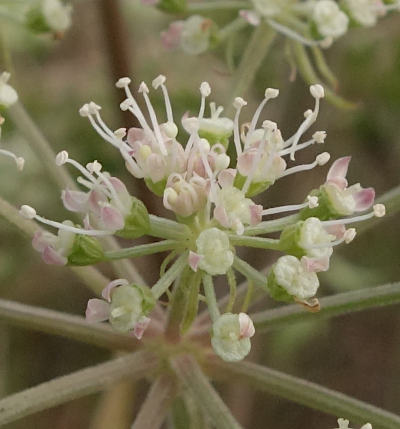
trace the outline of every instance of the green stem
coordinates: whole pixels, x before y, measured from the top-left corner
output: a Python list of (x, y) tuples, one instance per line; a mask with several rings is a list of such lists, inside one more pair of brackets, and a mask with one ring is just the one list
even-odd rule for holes
[(0, 300), (0, 320), (5, 323), (31, 330), (38, 331), (53, 335), (57, 335), (79, 341), (111, 349), (132, 350), (136, 348), (137, 342), (130, 336), (116, 332), (112, 328), (107, 325), (101, 324), (90, 324), (82, 317), (63, 313), (47, 309), (40, 308), (1, 299)]
[(323, 53), (319, 47), (315, 46), (314, 45), (311, 49), (317, 66), (319, 71), (324, 78), (328, 81), (331, 86), (335, 89), (338, 87), (338, 81), (337, 79), (331, 70), (325, 59), (325, 57)]
[(33, 149), (41, 159), (46, 170), (55, 183), (61, 188), (67, 187), (70, 189), (76, 189), (76, 183), (69, 174), (65, 167), (58, 167), (55, 163), (55, 153), (50, 144), (25, 109), (22, 103), (18, 102), (9, 109), (9, 113), (15, 125), (31, 145)]
[(239, 236), (234, 234), (230, 234), (229, 237), (230, 241), (233, 245), (251, 247), (263, 249), (280, 250), (280, 239), (275, 239), (256, 237), (250, 237), (243, 235)]
[[(305, 81), (306, 82), (311, 85), (312, 84), (320, 83), (321, 80), (316, 74), (305, 49), (303, 45), (297, 42), (292, 42), (291, 44), (294, 55), (296, 59), (296, 63), (298, 67), (300, 73)], [(325, 87), (325, 91), (326, 99), (336, 106), (346, 110), (355, 109), (357, 105), (344, 99), (336, 94), (328, 88)]]
[(268, 221), (264, 221), (254, 226), (249, 227), (245, 228), (244, 236), (260, 235), (269, 233), (278, 232), (282, 230), (287, 226), (291, 225), (297, 222), (300, 218), (298, 214), (295, 214), (281, 218)]
[(190, 235), (190, 231), (188, 227), (184, 225), (174, 221), (153, 215), (150, 215), (150, 230), (149, 235), (160, 238), (176, 240), (182, 239), (186, 239)]
[(187, 258), (188, 256), (186, 252), (181, 255), (159, 280), (156, 282), (152, 288), (152, 292), (155, 299), (157, 299), (166, 292), (166, 291), (175, 280), (180, 274), (187, 265)]
[[(0, 216), (4, 217), (7, 221), (18, 228), (21, 232), (30, 237), (32, 237), (36, 231), (40, 229), (34, 221), (23, 218), (16, 208), (0, 197)], [(85, 284), (97, 294), (100, 294), (102, 290), (110, 280), (99, 271), (92, 267), (69, 267)]]
[(255, 269), (245, 261), (241, 259), (237, 256), (235, 256), (233, 266), (235, 269), (245, 276), (248, 280), (253, 282), (255, 286), (257, 286), (268, 292), (267, 285), (267, 278), (261, 273)]
[(196, 13), (207, 12), (217, 10), (236, 10), (249, 8), (250, 4), (244, 1), (228, 0), (223, 0), (219, 1), (208, 1), (189, 3), (185, 10), (191, 14)]
[(116, 359), (57, 378), (21, 392), (12, 395), (0, 400), (0, 425), (4, 425), (29, 415), (55, 406), (102, 390), (119, 380), (128, 379), (137, 379), (148, 375), (158, 367), (158, 361), (154, 356), (144, 351), (140, 351)]
[[(219, 43), (223, 41), (229, 37), (231, 35), (239, 31), (247, 26), (248, 24), (243, 18), (239, 17), (231, 22), (221, 29), (219, 31), (217, 37)], [(214, 4), (218, 4), (222, 2), (214, 2)]]
[(162, 375), (153, 383), (141, 408), (131, 428), (132, 429), (159, 429), (162, 425), (166, 417), (169, 410), (169, 407), (173, 400), (175, 395), (175, 389), (176, 391), (174, 380), (168, 376)]
[[(229, 269), (226, 275), (227, 277), (228, 282), (229, 286), (229, 300), (225, 310), (225, 312), (232, 312), (236, 300), (237, 292), (237, 284), (235, 274), (233, 270)], [(217, 308), (219, 308), (219, 304), (217, 302)]]
[(215, 293), (213, 281), (211, 276), (207, 274), (203, 274), (203, 286), (207, 304), (210, 315), (212, 322), (215, 322), (220, 316), (220, 314)]
[(208, 380), (197, 363), (192, 356), (182, 355), (172, 359), (171, 366), (180, 380), (209, 418), (213, 425), (217, 429), (240, 429), (241, 427), (232, 415), (229, 410)]
[(298, 305), (289, 305), (256, 313), (251, 316), (258, 332), (266, 331), (270, 329), (279, 328), (288, 324), (304, 321), (311, 321), (315, 322), (322, 319), (337, 316), (344, 314), (388, 305), (392, 305), (400, 302), (400, 282), (396, 283), (344, 293), (320, 299), (321, 310), (316, 313), (312, 313), (306, 312), (303, 308)]
[(271, 46), (276, 34), (267, 24), (261, 23), (254, 31), (250, 40), (244, 52), (240, 63), (233, 77), (230, 87), (229, 93), (230, 101), (228, 110), (232, 110), (232, 102), (235, 97), (240, 96), (244, 97), (247, 89), (252, 83), (255, 77), (257, 71), (260, 67)]
[(148, 244), (139, 245), (127, 248), (111, 251), (105, 252), (105, 260), (111, 260), (118, 259), (139, 257), (149, 255), (166, 251), (174, 249), (179, 243), (173, 240), (166, 240), (162, 241)]
[(368, 421), (375, 427), (383, 429), (398, 429), (400, 426), (400, 416), (391, 413), (333, 390), (328, 389), (311, 382), (258, 365), (246, 362), (238, 362), (234, 364), (227, 363), (220, 360), (215, 360), (210, 365), (212, 371), (217, 377), (221, 376), (224, 379), (247, 383), (256, 389), (273, 394), (306, 406), (337, 416), (344, 416), (357, 423), (362, 424)]

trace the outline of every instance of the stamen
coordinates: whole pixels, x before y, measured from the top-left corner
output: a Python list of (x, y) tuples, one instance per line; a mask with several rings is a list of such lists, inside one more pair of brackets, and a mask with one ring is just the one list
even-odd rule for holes
[(342, 225), (359, 222), (375, 217), (381, 217), (385, 216), (386, 212), (385, 206), (382, 204), (377, 204), (373, 206), (373, 211), (364, 215), (357, 216), (350, 218), (339, 219), (335, 220), (325, 221), (322, 222), (324, 226), (341, 225)]
[(168, 122), (174, 123), (173, 117), (173, 113), (170, 100), (168, 93), (168, 91), (165, 84), (166, 80), (166, 76), (160, 75), (155, 79), (153, 80), (152, 85), (157, 90), (160, 85), (163, 93), (165, 103), (167, 118)]
[(20, 214), (24, 217), (28, 219), (34, 219), (39, 222), (56, 228), (62, 230), (78, 234), (92, 236), (100, 236), (113, 235), (113, 232), (100, 230), (87, 230), (71, 226), (58, 222), (49, 220), (37, 214), (35, 209), (27, 205), (23, 205), (20, 209)]
[(167, 156), (168, 154), (161, 133), (155, 111), (148, 96), (149, 91), (147, 85), (143, 82), (139, 86), (139, 91), (143, 96), (148, 110), (153, 127), (154, 133), (158, 143), (162, 155)]
[(295, 159), (294, 155), (296, 151), (296, 147), (301, 137), (310, 126), (316, 121), (319, 111), (320, 98), (324, 98), (324, 90), (322, 86), (318, 84), (310, 86), (310, 91), (311, 95), (315, 98), (315, 104), (314, 111), (309, 110), (305, 112), (305, 119), (300, 126), (295, 134), (286, 141), (284, 147), (286, 147), (292, 144), (291, 148), (292, 150), (290, 158), (293, 162)]
[(242, 151), (239, 126), (239, 118), (241, 111), (242, 108), (247, 105), (247, 102), (240, 97), (236, 97), (233, 104), (236, 110), (236, 112), (234, 120), (234, 142), (236, 150), (237, 156), (238, 158)]
[(201, 103), (199, 112), (198, 117), (199, 120), (203, 118), (205, 109), (205, 100), (211, 93), (211, 89), (209, 84), (207, 83), (209, 82), (202, 82), (200, 86), (201, 99)]
[(311, 170), (317, 166), (321, 166), (326, 164), (329, 160), (330, 156), (328, 152), (323, 152), (317, 156), (315, 161), (313, 163), (296, 166), (288, 169), (281, 174), (280, 178), (303, 171)]
[[(323, 144), (326, 137), (326, 132), (324, 131), (318, 131), (313, 134), (312, 139), (309, 140), (303, 143), (297, 145), (295, 149), (295, 152), (306, 148), (316, 143), (319, 144)], [(279, 152), (278, 151), (279, 156), (284, 156), (292, 152), (292, 148), (286, 148), (288, 149), (284, 149)]]
[(334, 241), (323, 243), (307, 246), (304, 248), (309, 249), (321, 249), (325, 248), (332, 247), (342, 244), (344, 241), (347, 245), (348, 244), (352, 241), (353, 241), (356, 235), (356, 229), (354, 228), (349, 228), (340, 239)]
[(301, 204), (293, 205), (289, 205), (263, 210), (262, 213), (263, 216), (268, 215), (276, 214), (285, 212), (292, 211), (300, 210), (305, 207), (314, 208), (318, 206), (318, 197), (314, 196), (307, 196), (307, 202)]
[(269, 100), (278, 97), (279, 93), (279, 89), (267, 88), (265, 91), (265, 96), (263, 100), (259, 105), (252, 119), (249, 130), (247, 134), (248, 135), (250, 136), (254, 131), (256, 127), (259, 117), (264, 107)]
[(0, 149), (0, 154), (10, 157), (15, 161), (17, 168), (20, 171), (22, 171), (24, 166), (25, 161), (24, 158), (16, 156), (15, 154), (10, 151), (2, 149)]
[(85, 168), (78, 162), (73, 159), (69, 158), (69, 155), (67, 151), (63, 150), (56, 155), (56, 157), (55, 161), (57, 166), (61, 166), (67, 163), (73, 166), (87, 178), (92, 183), (97, 185), (97, 181), (95, 177)]

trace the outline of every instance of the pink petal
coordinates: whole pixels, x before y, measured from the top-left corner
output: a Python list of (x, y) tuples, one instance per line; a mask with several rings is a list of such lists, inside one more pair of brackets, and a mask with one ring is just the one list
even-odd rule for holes
[(227, 228), (231, 227), (230, 226), (230, 222), (229, 218), (225, 209), (222, 205), (217, 205), (214, 210), (214, 218), (223, 226)]
[(41, 231), (37, 231), (34, 235), (32, 240), (32, 244), (33, 248), (39, 252), (44, 252), (45, 248), (52, 244), (56, 239), (56, 237), (50, 233), (45, 232)]
[(249, 207), (250, 211), (250, 223), (252, 226), (256, 225), (261, 222), (262, 218), (262, 213), (263, 209), (262, 205), (258, 205), (254, 204)]
[(74, 191), (67, 190), (63, 191), (61, 197), (64, 205), (67, 210), (74, 212), (85, 212), (89, 196), (87, 193), (79, 191)]
[(339, 179), (345, 179), (347, 174), (348, 169), (351, 158), (350, 156), (346, 156), (348, 157), (343, 157), (338, 159), (333, 163), (328, 172), (327, 177), (327, 181), (329, 181)]
[(316, 258), (312, 258), (305, 256), (301, 257), (301, 262), (305, 270), (309, 272), (316, 272), (327, 271), (329, 268), (329, 257), (320, 258), (320, 259)]
[(125, 279), (118, 279), (111, 281), (103, 290), (101, 295), (106, 301), (111, 302), (111, 293), (114, 288), (123, 285), (127, 285), (130, 283)]
[(244, 19), (250, 24), (254, 26), (258, 26), (260, 23), (260, 17), (254, 11), (248, 10), (240, 10), (239, 15)]
[(335, 225), (325, 226), (324, 228), (329, 234), (333, 235), (338, 239), (342, 238), (346, 230), (345, 226), (342, 224), (339, 224)]
[(255, 330), (254, 325), (250, 317), (245, 313), (239, 313), (239, 317), (240, 335), (241, 338), (250, 338), (255, 335)]
[(110, 307), (108, 303), (100, 299), (93, 298), (89, 300), (87, 306), (85, 315), (87, 322), (93, 323), (105, 321), (109, 318)]
[(234, 180), (236, 176), (237, 172), (237, 170), (235, 169), (229, 168), (224, 170), (223, 170), (219, 173), (218, 178), (218, 182), (222, 188), (229, 187), (233, 186)]
[(139, 340), (141, 339), (144, 333), (151, 321), (151, 319), (145, 316), (141, 318), (136, 324), (133, 331), (133, 335)]
[(181, 38), (181, 34), (183, 29), (183, 25), (184, 25), (183, 21), (175, 21), (170, 24), (168, 30), (161, 33), (161, 39), (163, 47), (168, 50), (172, 50), (178, 48)]
[(42, 258), (43, 260), (46, 264), (55, 265), (62, 265), (60, 266), (66, 265), (68, 261), (67, 258), (62, 255), (56, 251), (53, 247), (49, 246), (48, 246), (43, 250), (42, 254)]
[(249, 149), (244, 152), (238, 157), (237, 168), (240, 174), (244, 176), (248, 176), (250, 173), (252, 169), (254, 160), (257, 155), (257, 150), (255, 149)]
[(125, 223), (124, 218), (122, 214), (116, 209), (108, 206), (109, 207), (102, 207), (100, 215), (102, 222), (106, 230), (117, 231), (124, 228)]
[(340, 188), (342, 190), (346, 189), (346, 188), (348, 185), (348, 181), (344, 178), (336, 177), (338, 178), (333, 178), (326, 181), (326, 183), (333, 184)]
[(133, 146), (135, 142), (140, 141), (144, 142), (145, 140), (145, 134), (143, 129), (141, 128), (137, 128), (133, 127), (128, 130), (127, 140), (129, 144)]
[(107, 202), (107, 197), (101, 192), (97, 190), (92, 190), (90, 193), (88, 203), (89, 201), (89, 207), (91, 211), (98, 215), (100, 213), (101, 207), (101, 203)]
[(356, 203), (355, 211), (363, 211), (368, 209), (373, 205), (375, 197), (375, 192), (374, 188), (366, 188), (356, 192), (352, 195)]
[(127, 189), (125, 185), (121, 180), (116, 177), (110, 177), (109, 180), (117, 193), (128, 193)]
[(200, 262), (203, 257), (203, 256), (200, 255), (190, 250), (188, 260), (189, 265), (195, 273), (196, 272), (197, 272), (199, 262)]

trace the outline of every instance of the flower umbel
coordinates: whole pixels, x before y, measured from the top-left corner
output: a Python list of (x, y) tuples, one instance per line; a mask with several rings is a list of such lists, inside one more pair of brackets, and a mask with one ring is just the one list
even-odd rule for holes
[[(84, 167), (63, 151), (56, 156), (57, 165), (71, 165), (81, 174), (77, 181), (85, 190), (63, 190), (62, 197), (65, 208), (83, 216), (82, 227), (69, 221), (55, 222), (38, 215), (32, 207), (22, 205), (21, 214), (58, 229), (58, 235), (42, 231), (36, 234), (33, 244), (47, 263), (81, 265), (172, 250), (162, 265), (160, 279), (150, 288), (133, 284), (123, 279), (114, 280), (103, 291), (103, 300), (93, 299), (89, 301), (86, 314), (89, 321), (95, 322), (108, 320), (115, 329), (141, 337), (152, 316), (151, 312), (156, 303), (164, 294), (173, 300), (176, 293), (184, 295), (185, 316), (180, 325), (183, 333), (192, 322), (200, 300), (206, 301), (212, 322), (211, 343), (216, 354), (228, 361), (242, 360), (251, 350), (250, 340), (255, 331), (251, 320), (245, 312), (233, 313), (234, 297), (227, 312), (221, 314), (217, 301), (212, 276), (226, 275), (232, 292), (236, 286), (235, 271), (239, 271), (278, 301), (297, 302), (311, 311), (318, 311), (319, 304), (315, 296), (319, 287), (318, 272), (327, 270), (335, 246), (352, 241), (357, 233), (354, 228), (346, 229), (345, 225), (385, 214), (384, 206), (376, 204), (371, 212), (354, 217), (345, 217), (369, 209), (374, 202), (373, 188), (362, 189), (360, 185), (347, 186), (346, 174), (350, 158), (341, 158), (332, 165), (326, 181), (317, 191), (313, 191), (299, 203), (265, 208), (252, 199), (283, 177), (311, 170), (329, 162), (329, 153), (321, 152), (310, 164), (292, 165), (297, 153), (315, 144), (322, 144), (326, 136), (325, 131), (315, 131), (308, 140), (300, 141), (316, 120), (324, 90), (321, 85), (312, 85), (309, 92), (314, 99), (314, 109), (307, 110), (297, 131), (285, 140), (277, 124), (269, 120), (259, 121), (265, 105), (279, 95), (276, 89), (268, 88), (250, 123), (240, 125), (240, 113), (247, 103), (239, 97), (233, 102), (236, 112), (233, 120), (222, 116), (223, 109), (210, 102), (210, 116), (206, 111), (206, 101), (212, 92), (209, 83), (200, 84), (200, 106), (197, 115), (185, 114), (181, 121), (187, 136), (180, 136), (165, 83), (167, 79), (161, 74), (151, 83), (155, 90), (161, 91), (165, 102), (166, 119), (161, 123), (151, 102), (148, 86), (142, 82), (139, 91), (147, 111), (142, 110), (131, 91), (129, 78), (121, 78), (116, 85), (125, 92), (126, 98), (121, 104), (121, 109), (132, 113), (140, 124), (138, 128), (112, 130), (100, 115), (101, 107), (93, 102), (85, 104), (80, 110), (81, 116), (87, 118), (97, 133), (119, 152), (128, 170), (133, 176), (144, 180), (149, 190), (163, 199), (164, 206), (177, 219), (173, 221), (148, 214), (145, 205), (130, 194), (127, 187), (117, 178), (104, 171), (97, 160)], [(252, 268), (237, 256), (238, 246), (248, 246), (285, 252), (273, 266), (267, 277), (252, 275)], [(104, 252), (96, 238), (108, 235), (130, 238), (148, 235), (168, 240), (128, 248), (114, 252)], [(262, 218), (280, 214), (280, 239), (262, 237), (276, 223)], [(237, 156), (227, 155), (230, 143)], [(198, 287), (202, 279), (204, 295)], [(297, 215), (284, 216), (288, 212), (298, 212)]]

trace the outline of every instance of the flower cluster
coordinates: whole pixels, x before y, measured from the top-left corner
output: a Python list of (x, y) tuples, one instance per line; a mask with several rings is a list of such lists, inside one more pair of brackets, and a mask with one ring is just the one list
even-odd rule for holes
[[(197, 311), (199, 299), (206, 300), (212, 322), (211, 343), (216, 353), (223, 359), (230, 361), (242, 360), (250, 351), (250, 338), (256, 333), (253, 324), (244, 307), (239, 313), (232, 313), (233, 304), (221, 315), (213, 285), (213, 276), (226, 275), (231, 289), (236, 285), (235, 272), (239, 272), (279, 301), (298, 302), (312, 311), (318, 311), (319, 304), (315, 296), (319, 287), (318, 273), (327, 270), (335, 246), (353, 241), (357, 231), (347, 225), (385, 214), (384, 205), (374, 203), (375, 194), (373, 188), (363, 188), (358, 184), (349, 186), (346, 178), (350, 157), (340, 158), (331, 165), (325, 183), (305, 196), (299, 203), (266, 209), (252, 199), (266, 190), (281, 178), (311, 170), (328, 163), (330, 156), (325, 151), (308, 164), (293, 165), (297, 153), (314, 145), (321, 146), (326, 138), (325, 131), (315, 131), (309, 139), (302, 141), (302, 137), (316, 121), (324, 91), (322, 85), (312, 85), (309, 90), (314, 100), (314, 107), (306, 111), (298, 129), (290, 138), (284, 138), (277, 124), (269, 120), (260, 120), (265, 105), (278, 96), (279, 90), (268, 88), (250, 123), (240, 124), (240, 115), (247, 102), (238, 96), (234, 101), (235, 114), (233, 120), (223, 116), (223, 108), (211, 102), (209, 115), (205, 109), (212, 90), (206, 81), (200, 85), (201, 100), (197, 115), (185, 114), (180, 121), (187, 138), (182, 137), (172, 110), (164, 76), (160, 75), (152, 83), (153, 89), (161, 91), (165, 100), (166, 121), (159, 121), (150, 99), (148, 87), (143, 81), (138, 88), (147, 110), (146, 115), (131, 91), (129, 78), (122, 78), (115, 84), (127, 95), (120, 108), (134, 114), (139, 126), (131, 129), (110, 129), (101, 116), (101, 107), (91, 101), (80, 109), (81, 116), (87, 119), (98, 134), (121, 154), (127, 169), (133, 176), (144, 181), (150, 191), (162, 198), (164, 206), (175, 216), (176, 222), (150, 215), (143, 203), (130, 194), (126, 186), (117, 178), (104, 171), (97, 160), (84, 166), (69, 157), (65, 150), (56, 156), (57, 165), (72, 165), (80, 174), (77, 180), (85, 191), (66, 189), (61, 193), (65, 209), (82, 215), (82, 227), (70, 221), (55, 222), (38, 215), (32, 207), (22, 205), (21, 214), (58, 229), (57, 235), (44, 231), (36, 233), (33, 244), (47, 263), (85, 265), (107, 260), (171, 250), (161, 270), (163, 274), (152, 288), (132, 283), (125, 279), (114, 280), (103, 292), (103, 300), (95, 299), (89, 301), (86, 315), (90, 322), (109, 320), (114, 328), (141, 337), (150, 320), (151, 312), (159, 298), (166, 293), (169, 297), (171, 285), (175, 282), (173, 294), (184, 284), (185, 307)], [(283, 252), (265, 278), (236, 255), (239, 245)], [(129, 239), (139, 237), (146, 234), (168, 240), (124, 249), (118, 253), (104, 251), (97, 237), (112, 235)], [(260, 237), (272, 231), (281, 233), (279, 238)], [(182, 321), (182, 326), (190, 325), (194, 318), (192, 312), (189, 320)], [(272, 215), (284, 215), (278, 220), (265, 220)], [(204, 296), (199, 289), (200, 281), (203, 285)]]

